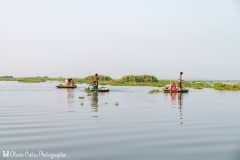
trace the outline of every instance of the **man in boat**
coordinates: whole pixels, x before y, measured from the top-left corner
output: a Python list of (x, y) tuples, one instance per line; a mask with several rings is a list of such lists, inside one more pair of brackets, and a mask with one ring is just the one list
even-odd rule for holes
[(68, 78), (67, 81), (66, 79), (64, 85), (69, 86), (74, 86), (75, 84), (74, 80), (72, 78)]
[(91, 81), (93, 89), (94, 90), (98, 90), (98, 85), (99, 77), (97, 73), (92, 77), (92, 83)]
[(182, 90), (183, 88), (183, 72), (180, 72), (179, 85), (179, 89)]
[(71, 79), (67, 78), (69, 79), (66, 79), (64, 83), (60, 84), (64, 86), (69, 86), (71, 82)]
[(75, 86), (75, 82), (72, 78), (71, 80), (71, 84), (70, 82), (71, 86)]

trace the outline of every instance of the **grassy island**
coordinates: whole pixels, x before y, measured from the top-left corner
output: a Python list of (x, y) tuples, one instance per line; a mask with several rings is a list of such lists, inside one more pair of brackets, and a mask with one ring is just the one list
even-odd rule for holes
[[(127, 75), (122, 77), (118, 79), (115, 79), (109, 76), (105, 75), (100, 75), (99, 78), (99, 84), (102, 85), (123, 86), (147, 86), (158, 87), (162, 87), (170, 83), (171, 82), (178, 82), (175, 80), (161, 80), (156, 77), (152, 75)], [(184, 81), (184, 85), (186, 88), (199, 89), (210, 88), (221, 91), (240, 91), (240, 83), (238, 82), (234, 82), (228, 81), (230, 82), (212, 81)], [(15, 81), (23, 83), (38, 83), (50, 81), (62, 82), (67, 78), (65, 77), (49, 77), (45, 76), (31, 77), (22, 77), (4, 76), (0, 76), (0, 81)], [(76, 83), (80, 84), (87, 83), (91, 80), (91, 76), (85, 76), (87, 77), (77, 78), (72, 77), (74, 79)]]

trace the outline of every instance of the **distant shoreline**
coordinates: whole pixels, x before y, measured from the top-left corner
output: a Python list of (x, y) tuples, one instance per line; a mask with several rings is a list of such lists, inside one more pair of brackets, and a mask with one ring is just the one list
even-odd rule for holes
[[(163, 87), (168, 84), (172, 81), (177, 82), (177, 80), (163, 80), (159, 79), (152, 75), (127, 75), (122, 77), (118, 79), (114, 79), (109, 76), (104, 75), (100, 75), (100, 79), (99, 84), (102, 85), (123, 86), (146, 86), (159, 87)], [(217, 90), (230, 91), (240, 91), (240, 81), (234, 80), (185, 80), (183, 85), (187, 88), (199, 89), (210, 88)], [(67, 78), (65, 77), (46, 77), (48, 76), (40, 77), (42, 76), (34, 77), (22, 77), (4, 76), (0, 76), (0, 81), (15, 81), (23, 83), (40, 83), (50, 81), (62, 82)], [(91, 78), (91, 76), (86, 76), (88, 77), (78, 78), (73, 78), (77, 84), (89, 83)]]

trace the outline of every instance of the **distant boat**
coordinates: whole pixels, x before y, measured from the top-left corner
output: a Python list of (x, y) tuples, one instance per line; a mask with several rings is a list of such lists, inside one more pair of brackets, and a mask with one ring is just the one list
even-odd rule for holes
[(69, 78), (65, 80), (65, 82), (58, 85), (56, 87), (61, 89), (62, 88), (67, 88), (72, 89), (77, 88), (77, 85), (75, 85), (74, 80), (71, 78)]
[(109, 88), (105, 87), (101, 87), (96, 90), (92, 89), (88, 87), (88, 88), (85, 89), (86, 92), (109, 92), (110, 91)]
[(189, 91), (189, 90), (184, 88), (183, 85), (183, 72), (180, 72), (179, 83), (179, 88), (178, 86), (177, 88), (175, 83), (173, 83), (175, 86), (175, 90), (173, 90), (171, 86), (172, 86), (172, 84), (170, 81), (170, 85), (169, 85), (165, 87), (164, 86), (163, 92), (166, 93), (188, 93)]
[(187, 89), (179, 89), (179, 88), (176, 90), (172, 90), (168, 88), (164, 88), (163, 91), (165, 93), (187, 93), (190, 91)]
[(60, 84), (56, 86), (57, 88), (62, 89), (66, 88), (70, 89), (74, 89), (77, 88), (77, 85), (72, 85), (74, 86), (70, 85), (66, 85)]

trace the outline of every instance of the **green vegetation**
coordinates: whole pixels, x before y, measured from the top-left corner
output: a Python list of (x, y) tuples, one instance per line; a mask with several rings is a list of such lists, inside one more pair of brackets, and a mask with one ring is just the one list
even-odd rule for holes
[(48, 77), (16, 77), (18, 78), (11, 76), (1, 76), (0, 79), (0, 81), (16, 81), (24, 83), (36, 83), (45, 82), (49, 80)]
[(157, 94), (161, 92), (160, 89), (153, 89), (148, 92), (150, 94)]
[[(105, 75), (99, 75), (99, 84), (102, 85), (123, 86), (146, 86), (159, 87), (163, 87), (173, 82), (177, 83), (177, 81), (171, 80), (160, 80), (156, 77), (152, 75), (130, 75), (122, 76), (124, 77), (118, 79), (114, 79), (109, 76)], [(240, 91), (240, 83), (235, 81), (231, 85), (231, 81), (227, 82), (215, 81), (184, 81), (184, 86), (187, 88), (198, 89), (211, 88), (217, 90), (236, 91)], [(22, 77), (4, 76), (0, 76), (0, 81), (16, 81), (24, 83), (39, 83), (49, 81), (63, 82), (67, 78), (65, 77), (49, 77), (45, 76), (41, 77)], [(87, 77), (79, 78), (72, 78), (76, 81), (75, 82), (79, 84), (88, 83), (91, 81), (91, 76), (85, 76)], [(149, 92), (150, 94), (154, 94), (158, 90), (154, 90)]]
[(126, 75), (128, 76), (124, 76), (119, 80), (122, 82), (128, 82), (143, 83), (154, 83), (158, 82), (158, 80), (155, 76), (149, 75)]
[(149, 75), (128, 75), (123, 77), (119, 79), (112, 79), (108, 81), (101, 81), (100, 79), (100, 84), (102, 85), (106, 84), (104, 85), (122, 86), (147, 86), (162, 87), (168, 84), (169, 82), (169, 80), (158, 80), (155, 76)]
[(39, 83), (48, 81), (48, 77), (27, 77), (25, 78), (16, 78), (18, 82), (27, 83)]
[(66, 78), (64, 77), (49, 77), (48, 76), (47, 81), (53, 81), (62, 82), (66, 80)]
[(13, 76), (0, 76), (0, 81), (16, 81)]
[(115, 104), (115, 106), (119, 106), (119, 102), (115, 102), (114, 106)]
[(85, 97), (83, 96), (79, 96), (79, 99), (85, 99)]
[[(113, 80), (110, 76), (103, 75), (99, 75), (99, 84), (104, 85), (109, 84), (109, 82)], [(80, 78), (75, 78), (73, 79), (77, 82), (75, 83), (89, 83), (91, 81), (92, 77), (93, 76), (86, 76), (88, 77)]]
[(197, 81), (188, 81), (184, 83), (184, 85), (186, 88), (201, 89), (208, 88), (212, 88), (212, 86), (209, 82)]
[(232, 91), (240, 91), (240, 84), (230, 84), (218, 83), (214, 83), (213, 88), (217, 90), (221, 90)]

